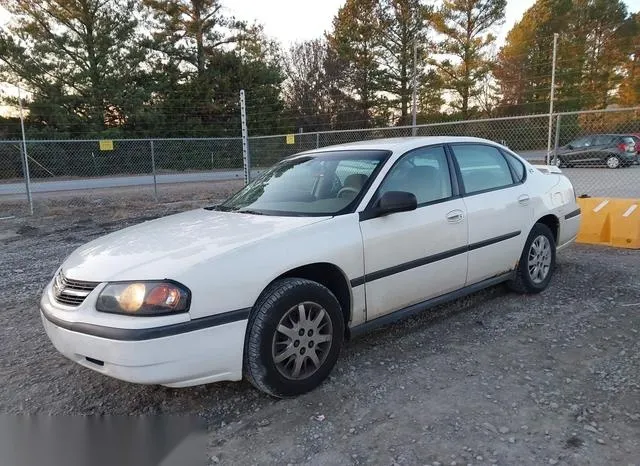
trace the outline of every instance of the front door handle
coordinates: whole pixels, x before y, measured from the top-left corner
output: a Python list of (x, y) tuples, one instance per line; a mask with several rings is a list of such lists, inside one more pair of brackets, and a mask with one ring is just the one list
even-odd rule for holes
[(454, 210), (447, 213), (446, 217), (448, 222), (451, 223), (457, 223), (461, 222), (464, 218), (464, 214), (463, 211), (459, 210)]
[(524, 194), (518, 197), (518, 202), (522, 205), (528, 205), (530, 198), (528, 195)]

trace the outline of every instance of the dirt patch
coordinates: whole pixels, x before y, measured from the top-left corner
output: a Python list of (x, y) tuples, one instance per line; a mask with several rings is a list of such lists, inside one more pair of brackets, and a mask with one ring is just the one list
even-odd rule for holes
[(21, 198), (17, 199), (0, 198), (0, 231), (19, 228), (58, 225), (81, 224), (91, 221), (102, 223), (111, 220), (140, 219), (144, 217), (156, 217), (194, 208), (206, 206), (223, 200), (242, 188), (243, 184), (242, 180), (168, 184), (159, 186), (157, 201), (152, 186), (125, 187), (44, 193), (35, 194), (33, 198), (34, 214), (30, 215), (27, 201)]

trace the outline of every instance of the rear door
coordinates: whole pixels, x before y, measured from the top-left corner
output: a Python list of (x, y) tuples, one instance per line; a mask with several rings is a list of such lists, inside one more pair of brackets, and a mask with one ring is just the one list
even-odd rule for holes
[(533, 222), (532, 194), (528, 190), (524, 165), (514, 157), (491, 145), (479, 143), (451, 144), (462, 186), (463, 197), (467, 213), (469, 245), (468, 268), (466, 284), (470, 285), (508, 272), (514, 269), (521, 254), (524, 243)]
[(615, 152), (615, 146), (617, 137), (610, 135), (597, 135), (594, 139), (594, 143), (589, 154), (589, 157), (587, 161), (594, 165), (598, 164), (605, 160), (612, 151), (612, 148)]

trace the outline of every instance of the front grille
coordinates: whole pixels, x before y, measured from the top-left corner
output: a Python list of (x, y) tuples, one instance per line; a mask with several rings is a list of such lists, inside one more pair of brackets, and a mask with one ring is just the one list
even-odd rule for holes
[(56, 275), (53, 285), (53, 293), (55, 300), (59, 303), (70, 306), (76, 306), (80, 305), (99, 283), (97, 282), (92, 282), (68, 279), (61, 271), (60, 273)]

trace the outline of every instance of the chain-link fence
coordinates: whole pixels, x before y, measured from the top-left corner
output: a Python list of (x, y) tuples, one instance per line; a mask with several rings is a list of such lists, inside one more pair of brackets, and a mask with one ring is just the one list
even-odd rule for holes
[(548, 115), (536, 115), (532, 116), (474, 120), (431, 124), (427, 125), (349, 130), (256, 137), (250, 137), (252, 164), (254, 168), (264, 168), (285, 157), (304, 150), (359, 141), (386, 138), (417, 136), (470, 136), (488, 139), (506, 145), (515, 151), (522, 153), (529, 157), (544, 159), (547, 152), (547, 145), (549, 121)]
[(552, 163), (557, 164), (572, 181), (578, 193), (593, 196), (636, 198), (640, 197), (640, 168), (639, 164), (640, 150), (640, 109), (616, 109), (609, 111), (572, 112), (555, 115), (556, 144), (552, 156)]
[[(578, 194), (591, 196), (640, 197), (640, 168), (638, 164), (640, 147), (640, 108), (564, 113), (553, 114), (551, 121), (551, 132), (549, 132), (550, 115), (536, 115), (429, 124), (415, 127), (396, 127), (295, 134), (250, 138), (253, 168), (264, 168), (289, 155), (305, 150), (339, 144), (371, 139), (416, 136), (466, 136), (483, 138), (503, 144), (530, 161), (539, 164), (557, 164), (572, 181)], [(551, 150), (547, 150), (550, 136)]]
[[(103, 204), (165, 202), (214, 198), (216, 183), (241, 180), (243, 175), (242, 142), (239, 138), (82, 140), (52, 140), (26, 141), (26, 150), (31, 182), (30, 187), (35, 208), (54, 205), (61, 207), (81, 206), (89, 208)], [(11, 209), (13, 214), (18, 203), (23, 203), (27, 193), (24, 178), (24, 153), (21, 141), (0, 141), (0, 201), (0, 218), (3, 214), (3, 205), (6, 214)]]
[[(25, 160), (28, 164), (35, 207), (63, 198), (65, 207), (83, 204), (134, 202), (142, 203), (218, 199), (242, 187), (244, 171), (242, 137), (226, 138), (82, 140), (27, 140), (24, 145), (28, 154), (25, 158), (22, 141), (0, 141), (0, 218), (6, 210), (5, 201), (14, 201), (23, 206), (26, 198)], [(248, 137), (251, 171), (256, 173), (289, 155), (316, 148), (369, 139), (415, 136), (475, 136), (502, 143), (532, 162), (558, 164), (573, 183), (579, 195), (626, 197), (640, 197), (640, 166), (638, 162), (640, 147), (640, 108), (554, 114), (551, 120), (551, 151), (547, 151), (549, 138), (549, 115), (537, 115), (430, 124), (413, 127), (394, 127)]]

